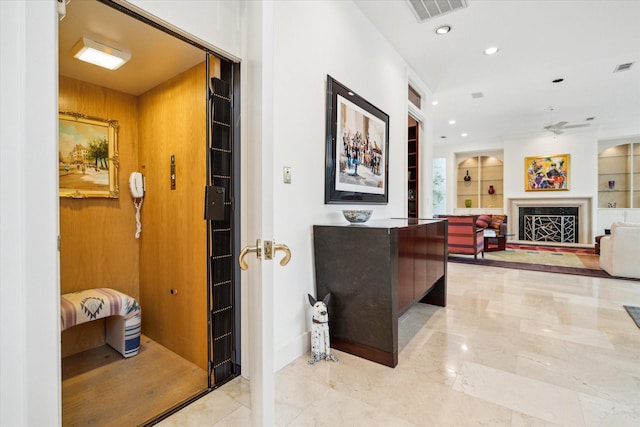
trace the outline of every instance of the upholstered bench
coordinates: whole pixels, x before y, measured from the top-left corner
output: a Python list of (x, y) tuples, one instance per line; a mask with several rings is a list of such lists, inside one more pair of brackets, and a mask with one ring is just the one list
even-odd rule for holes
[(106, 342), (126, 358), (134, 356), (138, 353), (140, 345), (141, 325), (141, 308), (135, 299), (121, 292), (108, 288), (96, 288), (61, 295), (61, 329), (64, 330), (76, 325), (106, 317)]

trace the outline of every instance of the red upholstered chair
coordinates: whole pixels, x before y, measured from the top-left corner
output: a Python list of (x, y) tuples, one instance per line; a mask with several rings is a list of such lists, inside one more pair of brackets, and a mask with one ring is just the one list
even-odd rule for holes
[(481, 253), (484, 259), (484, 230), (476, 226), (478, 215), (436, 215), (437, 218), (447, 219), (448, 223), (448, 253), (465, 254), (473, 255), (477, 260), (477, 254)]

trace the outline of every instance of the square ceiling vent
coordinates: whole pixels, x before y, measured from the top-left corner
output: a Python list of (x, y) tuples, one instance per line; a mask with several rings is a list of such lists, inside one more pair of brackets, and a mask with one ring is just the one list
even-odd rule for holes
[(467, 0), (407, 0), (411, 9), (417, 17), (419, 22), (422, 22), (433, 17), (441, 15), (454, 10), (467, 7)]

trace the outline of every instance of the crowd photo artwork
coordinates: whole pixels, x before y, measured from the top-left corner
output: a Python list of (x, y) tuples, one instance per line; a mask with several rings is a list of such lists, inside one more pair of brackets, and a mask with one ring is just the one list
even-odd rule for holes
[(356, 191), (375, 194), (385, 194), (385, 171), (384, 152), (386, 132), (385, 123), (338, 95), (338, 126), (336, 142), (336, 153), (339, 153), (338, 166), (336, 170), (336, 189), (342, 191)]

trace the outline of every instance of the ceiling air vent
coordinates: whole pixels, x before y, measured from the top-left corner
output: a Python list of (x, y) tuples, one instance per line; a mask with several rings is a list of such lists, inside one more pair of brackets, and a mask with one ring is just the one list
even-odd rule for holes
[(625, 71), (630, 69), (634, 63), (633, 62), (631, 63), (627, 63), (618, 65), (614, 71), (614, 73), (616, 72)]
[(467, 7), (467, 0), (407, 0), (412, 10), (418, 19), (419, 22), (422, 22), (433, 17), (438, 16), (457, 9)]

